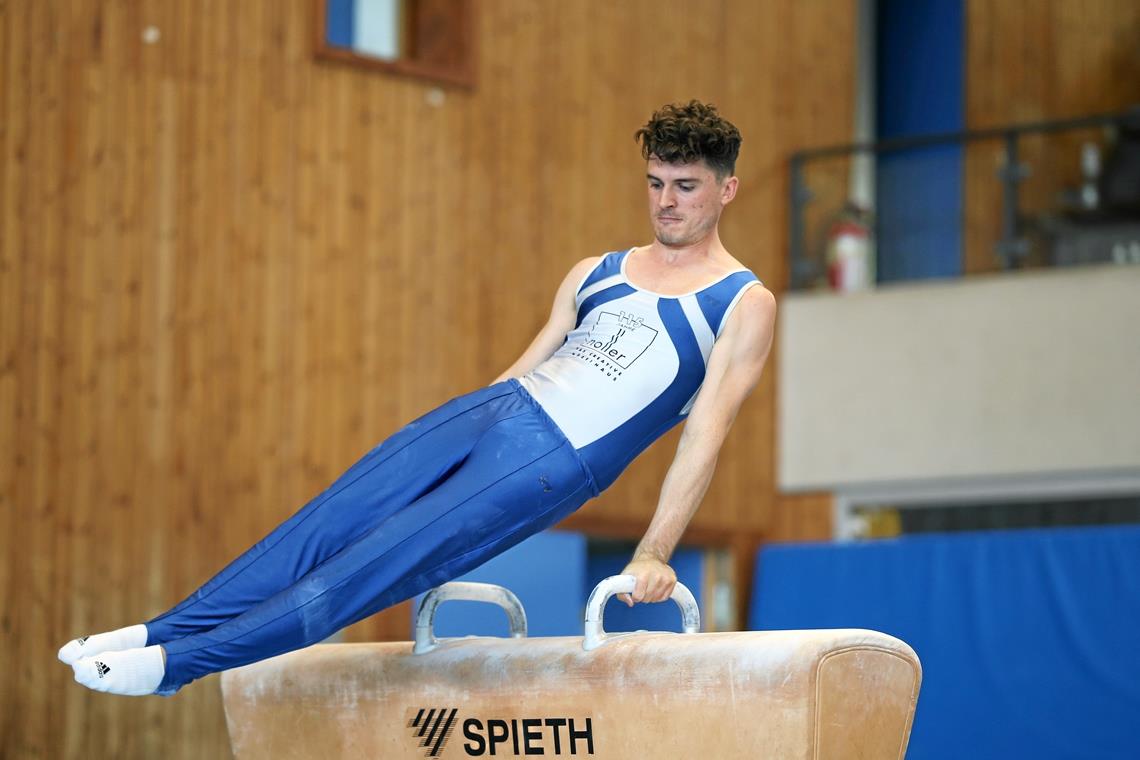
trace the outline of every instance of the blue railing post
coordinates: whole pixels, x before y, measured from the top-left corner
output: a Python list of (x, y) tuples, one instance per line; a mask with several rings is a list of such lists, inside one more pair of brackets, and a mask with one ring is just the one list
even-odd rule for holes
[(809, 285), (816, 273), (816, 267), (806, 254), (804, 248), (805, 240), (803, 215), (805, 206), (811, 199), (811, 194), (806, 185), (804, 178), (804, 159), (799, 155), (793, 154), (790, 161), (789, 208), (789, 243), (790, 285), (791, 289), (799, 289)]
[(1028, 253), (1028, 240), (1021, 236), (1021, 224), (1019, 200), (1019, 184), (1029, 176), (1029, 168), (1019, 162), (1018, 131), (1008, 131), (1005, 136), (1005, 164), (998, 172), (1003, 184), (1002, 237), (996, 245), (996, 252), (1005, 270), (1017, 268)]

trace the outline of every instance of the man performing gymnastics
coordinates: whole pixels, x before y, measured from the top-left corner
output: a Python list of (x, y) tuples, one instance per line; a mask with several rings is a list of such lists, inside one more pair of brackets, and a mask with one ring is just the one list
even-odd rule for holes
[(739, 188), (733, 171), (741, 140), (738, 130), (711, 106), (696, 102), (662, 107), (636, 135), (647, 163), (649, 210), (655, 238), (651, 244), (584, 260), (574, 266), (558, 288), (548, 321), (519, 359), (489, 386), (454, 399), (404, 427), (367, 454), (323, 492), (174, 608), (147, 622), (71, 641), (58, 652), (81, 685), (122, 695), (171, 694), (197, 678), (317, 643), (344, 627), (460, 575), (560, 520), (609, 486), (640, 452), (679, 421), (687, 420), (650, 525), (624, 572), (638, 578), (627, 604), (667, 600), (677, 579), (667, 562), (708, 487), (721, 446), (742, 402), (757, 384), (770, 349), (776, 308), (773, 296), (720, 242), (717, 223)]

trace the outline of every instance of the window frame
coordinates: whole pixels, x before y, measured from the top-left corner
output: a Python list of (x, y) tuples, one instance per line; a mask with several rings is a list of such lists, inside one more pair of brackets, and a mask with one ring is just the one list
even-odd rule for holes
[[(347, 64), (398, 75), (427, 80), (440, 85), (471, 89), (475, 87), (475, 45), (473, 0), (406, 0), (409, 48), (407, 56), (394, 60), (385, 60), (357, 53), (351, 49), (331, 46), (327, 38), (327, 0), (313, 0), (314, 51), (316, 59)], [(447, 60), (431, 55), (431, 51), (444, 49), (453, 52), (458, 45), (458, 53)], [(433, 34), (441, 18), (447, 18), (448, 25), (444, 35)]]

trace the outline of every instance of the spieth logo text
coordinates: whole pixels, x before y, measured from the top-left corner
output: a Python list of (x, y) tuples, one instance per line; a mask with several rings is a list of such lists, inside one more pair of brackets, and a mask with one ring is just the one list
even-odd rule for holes
[(479, 717), (459, 717), (457, 708), (411, 709), (408, 725), (426, 757), (442, 757), (456, 726), (461, 725), (463, 741), (461, 749), (468, 757), (550, 755), (595, 755), (592, 718), (536, 717), (503, 719)]

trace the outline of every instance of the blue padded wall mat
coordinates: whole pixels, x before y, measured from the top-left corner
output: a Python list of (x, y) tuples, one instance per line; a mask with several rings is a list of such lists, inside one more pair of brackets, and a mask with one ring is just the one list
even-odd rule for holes
[(923, 663), (923, 681), (908, 758), (982, 759), (989, 758), (1140, 758), (1140, 525), (927, 535), (852, 544), (771, 545), (760, 550), (749, 621), (751, 629), (868, 628), (891, 634), (911, 644)]

